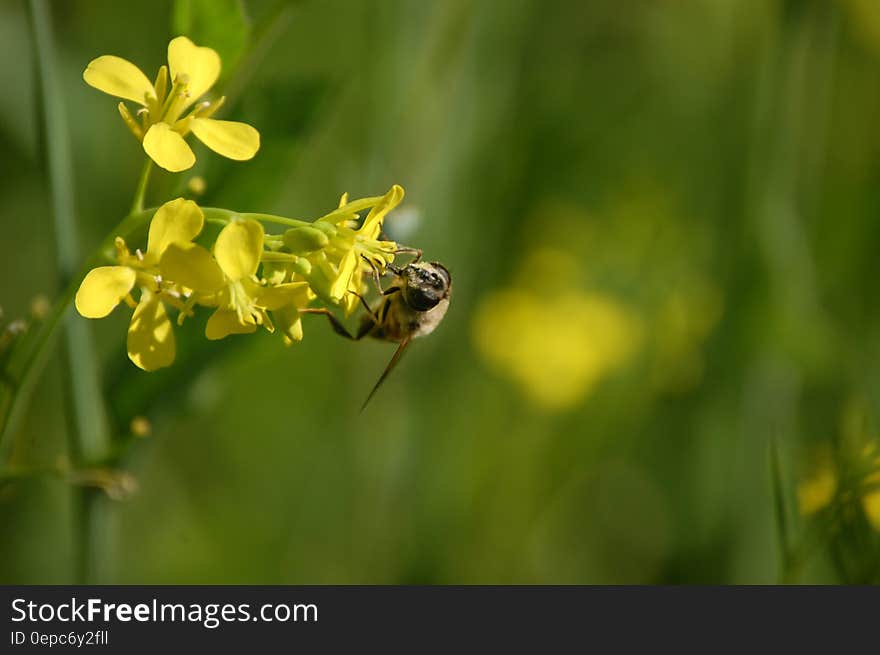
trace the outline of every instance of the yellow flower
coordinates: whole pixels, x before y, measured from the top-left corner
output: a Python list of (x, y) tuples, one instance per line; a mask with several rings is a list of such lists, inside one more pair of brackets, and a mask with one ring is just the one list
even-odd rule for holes
[[(195, 162), (195, 156), (184, 138), (190, 131), (214, 152), (234, 160), (249, 160), (255, 155), (260, 145), (260, 136), (256, 129), (247, 124), (210, 118), (223, 103), (224, 98), (198, 104), (184, 117), (184, 112), (209, 91), (220, 75), (221, 61), (217, 52), (210, 48), (197, 46), (186, 37), (179, 36), (168, 44), (168, 67), (162, 66), (153, 84), (135, 64), (117, 56), (105, 55), (92, 60), (83, 73), (84, 80), (93, 87), (110, 95), (139, 104), (140, 124), (121, 101), (118, 106), (119, 111), (127, 125), (141, 142), (145, 151), (153, 161), (166, 170), (177, 172), (189, 169)], [(172, 86), (168, 90), (169, 77)]]
[(306, 282), (301, 282), (291, 295), (288, 303), (273, 312), (282, 334), (284, 343), (289, 346), (294, 342), (302, 341), (303, 333), (300, 309), (305, 307), (316, 297)]
[(864, 495), (861, 499), (863, 510), (869, 522), (874, 530), (880, 532), (880, 491), (874, 491)]
[[(577, 405), (604, 378), (628, 363), (641, 343), (642, 327), (638, 318), (612, 296), (564, 287), (548, 295), (525, 287), (512, 287), (491, 292), (479, 305), (473, 323), (473, 339), (478, 350), (491, 365), (518, 383), (535, 404), (547, 410), (561, 411)], [(565, 261), (564, 253), (557, 253), (561, 263)]]
[(797, 500), (800, 513), (805, 516), (813, 515), (829, 505), (833, 500), (838, 488), (838, 481), (836, 472), (830, 462), (826, 462), (809, 477), (802, 481), (797, 487)]
[[(75, 298), (75, 305), (81, 316), (94, 319), (106, 317), (123, 299), (135, 308), (128, 332), (127, 349), (130, 360), (143, 370), (150, 371), (170, 365), (175, 357), (175, 342), (171, 323), (162, 300), (166, 284), (157, 275), (156, 267), (161, 257), (171, 245), (188, 243), (201, 232), (204, 221), (202, 211), (194, 202), (180, 198), (164, 204), (155, 214), (150, 224), (146, 253), (131, 255), (122, 239), (117, 239), (119, 265), (98, 267), (90, 271), (81, 283)], [(135, 305), (130, 293), (136, 285), (142, 290), (139, 302)]]
[(263, 250), (264, 232), (262, 225), (255, 220), (232, 220), (220, 233), (215, 243), (213, 256), (204, 248), (194, 243), (175, 243), (165, 250), (158, 265), (164, 276), (193, 291), (199, 304), (217, 307), (206, 325), (206, 336), (210, 339), (221, 339), (231, 334), (253, 333), (259, 324), (274, 332), (274, 327), (267, 312), (281, 309), (295, 303), (308, 302), (308, 282), (300, 281), (270, 286), (261, 284), (256, 275)]
[(797, 486), (797, 497), (800, 514), (810, 516), (831, 507), (848, 509), (854, 504), (860, 505), (868, 523), (875, 531), (880, 531), (880, 457), (878, 451), (880, 444), (866, 433), (859, 406), (852, 402), (846, 409), (843, 416), (842, 443), (833, 451), (827, 448), (813, 453), (814, 464), (809, 473)]
[[(347, 194), (343, 194), (337, 209), (315, 221), (316, 229), (330, 228), (327, 245), (309, 254), (308, 258), (312, 265), (312, 273), (309, 278), (315, 290), (332, 302), (341, 304), (348, 316), (358, 305), (359, 301), (356, 295), (364, 292), (363, 274), (371, 274), (374, 267), (381, 274), (389, 263), (393, 262), (397, 244), (393, 242), (379, 239), (385, 216), (399, 204), (404, 196), (404, 188), (395, 184), (385, 195), (348, 202)], [(358, 212), (368, 208), (369, 212), (358, 229)], [(298, 227), (288, 232), (296, 235)]]

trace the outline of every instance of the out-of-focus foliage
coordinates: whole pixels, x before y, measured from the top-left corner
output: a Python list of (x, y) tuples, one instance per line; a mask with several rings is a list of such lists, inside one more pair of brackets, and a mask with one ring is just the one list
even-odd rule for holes
[(243, 0), (174, 0), (172, 12), (171, 30), (176, 35), (186, 35), (200, 45), (210, 47), (217, 51), (224, 65), (224, 71), (220, 74), (222, 79), (236, 69), (249, 44), (252, 28)]
[[(880, 411), (880, 311), (875, 282), (880, 274), (880, 7), (870, 0), (590, 0), (298, 2), (257, 65), (249, 69), (248, 47), (286, 3), (250, 0), (242, 4), (248, 21), (213, 33), (191, 17), (201, 2), (122, 3), (82, 0), (52, 5), (70, 117), (82, 245), (94, 248), (130, 205), (143, 155), (106, 99), (82, 83), (82, 70), (93, 57), (112, 52), (156, 71), (169, 38), (185, 25), (248, 71), (243, 84), (233, 77), (224, 118), (252, 123), (262, 133), (262, 149), (251, 162), (229, 162), (197, 149), (197, 165), (184, 175), (157, 174), (147, 204), (198, 193), (199, 204), (301, 217), (317, 216), (346, 190), (356, 198), (401, 183), (406, 201), (385, 223), (389, 238), (418, 244), (453, 272), (452, 309), (433, 336), (417, 341), (363, 415), (358, 406), (394, 350), (387, 343), (342, 341), (317, 317), (305, 317), (308, 342), (286, 349), (273, 337), (205, 342), (199, 317), (179, 329), (175, 367), (147, 375), (126, 362), (122, 315), (95, 324), (106, 395), (127, 476), (114, 512), (111, 582), (196, 583), (775, 582), (878, 582), (880, 551), (873, 458)], [(11, 56), (0, 63), (7, 93), (0, 95), (0, 251), (7, 273), (0, 284), (4, 320), (27, 315), (32, 297), (56, 294), (50, 221), (33, 100), (36, 87), (24, 4), (0, 3), (0, 36)], [(71, 579), (71, 483), (53, 475), (0, 483), (0, 581), (64, 583)], [(65, 423), (58, 365), (51, 364), (11, 451), (12, 463), (52, 469), (66, 456)], [(780, 493), (774, 496), (770, 443), (777, 444)], [(867, 428), (850, 428), (855, 405)]]

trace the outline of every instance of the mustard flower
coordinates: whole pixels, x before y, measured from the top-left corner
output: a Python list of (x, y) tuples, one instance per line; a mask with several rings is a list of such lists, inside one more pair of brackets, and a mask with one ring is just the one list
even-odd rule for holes
[(595, 389), (600, 382), (627, 365), (641, 346), (644, 331), (640, 319), (613, 295), (566, 287), (564, 283), (550, 294), (525, 287), (515, 286), (491, 291), (480, 303), (473, 321), (473, 339), (478, 351), (497, 370), (518, 384), (529, 399), (544, 410), (563, 411), (576, 406)]
[(217, 307), (205, 326), (207, 339), (221, 339), (231, 334), (253, 333), (259, 325), (272, 332), (275, 328), (267, 312), (298, 303), (308, 303), (308, 282), (300, 281), (271, 285), (264, 284), (256, 277), (263, 251), (264, 233), (262, 225), (255, 220), (234, 220), (223, 228), (215, 241), (213, 257), (204, 247), (191, 243), (175, 243), (165, 250), (158, 267), (164, 275), (194, 292), (194, 299), (198, 304)]
[[(160, 259), (171, 245), (190, 243), (202, 230), (204, 219), (201, 209), (191, 200), (177, 199), (166, 203), (158, 209), (149, 226), (147, 252), (131, 254), (121, 237), (116, 240), (118, 265), (97, 267), (89, 272), (81, 283), (75, 298), (75, 306), (82, 316), (93, 319), (102, 318), (110, 314), (122, 300), (135, 308), (128, 331), (127, 350), (132, 362), (143, 370), (150, 371), (170, 365), (175, 357), (175, 342), (172, 327), (163, 300), (174, 303), (179, 293), (161, 277), (157, 268)], [(139, 301), (136, 305), (130, 294), (136, 285), (142, 290)]]
[(131, 114), (123, 101), (119, 103), (118, 108), (123, 120), (142, 145), (148, 156), (157, 164), (168, 171), (177, 172), (192, 168), (196, 157), (184, 138), (190, 131), (211, 150), (232, 160), (249, 160), (256, 154), (260, 145), (260, 136), (257, 130), (244, 123), (210, 118), (223, 103), (224, 98), (198, 103), (185, 117), (183, 113), (208, 92), (218, 79), (221, 68), (220, 56), (213, 49), (196, 45), (185, 36), (172, 39), (168, 46), (168, 66), (161, 67), (153, 84), (134, 63), (113, 55), (100, 56), (89, 63), (83, 74), (85, 82), (104, 93), (134, 102), (141, 106), (137, 113), (140, 122)]
[[(380, 239), (384, 217), (399, 204), (404, 196), (404, 189), (395, 184), (385, 195), (348, 202), (347, 194), (343, 194), (337, 209), (315, 221), (311, 229), (327, 235), (325, 245), (305, 255), (311, 265), (309, 280), (316, 292), (335, 304), (340, 304), (348, 316), (360, 303), (356, 294), (364, 293), (364, 274), (371, 274), (373, 269), (383, 273), (387, 264), (392, 263), (398, 247), (396, 243)], [(304, 228), (294, 228), (285, 234), (285, 242), (295, 252)], [(362, 224), (358, 227), (358, 212), (370, 208)]]
[[(117, 238), (117, 265), (96, 267), (85, 276), (76, 296), (76, 308), (86, 318), (104, 318), (122, 301), (134, 309), (128, 336), (129, 357), (137, 366), (148, 371), (172, 364), (175, 356), (174, 334), (166, 306), (178, 309), (177, 322), (181, 324), (197, 305), (214, 308), (204, 331), (208, 339), (217, 340), (232, 334), (254, 333), (260, 325), (272, 333), (278, 327), (287, 345), (303, 339), (301, 313), (320, 295), (326, 302), (352, 309), (364, 287), (363, 275), (374, 270), (381, 274), (393, 260), (398, 245), (380, 238), (383, 219), (403, 198), (403, 189), (395, 185), (386, 195), (349, 201), (344, 194), (338, 208), (313, 223), (262, 214), (241, 214), (219, 209), (212, 210), (224, 225), (210, 249), (194, 242), (205, 224), (204, 212), (192, 201), (179, 198), (160, 207), (150, 223), (147, 249), (132, 254), (122, 238)], [(282, 234), (266, 234), (261, 221), (294, 226)], [(136, 286), (141, 291), (138, 303), (130, 295)], [(358, 214), (370, 210), (362, 222)]]
[(831, 504), (838, 490), (838, 479), (837, 472), (829, 460), (798, 483), (796, 491), (797, 502), (800, 513), (805, 516), (814, 515)]
[(820, 452), (810, 473), (799, 481), (796, 492), (800, 513), (805, 516), (813, 516), (831, 507), (859, 504), (869, 525), (876, 531), (880, 531), (880, 441), (867, 441), (857, 452), (838, 452), (836, 458), (830, 452)]
[(642, 318), (617, 295), (579, 286), (580, 264), (576, 258), (564, 250), (544, 247), (521, 254), (522, 269), (516, 281), (505, 287), (489, 290), (479, 303), (472, 321), (472, 339), (477, 350), (492, 367), (519, 386), (529, 400), (544, 410), (562, 412), (577, 406), (593, 393), (600, 383), (626, 367), (643, 347), (645, 330)]

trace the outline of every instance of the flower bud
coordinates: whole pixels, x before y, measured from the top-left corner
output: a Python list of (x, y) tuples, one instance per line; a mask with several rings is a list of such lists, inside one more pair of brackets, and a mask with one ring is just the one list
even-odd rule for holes
[(329, 239), (327, 235), (322, 231), (313, 227), (307, 226), (302, 226), (289, 229), (284, 234), (283, 240), (286, 247), (292, 252), (296, 254), (305, 254), (320, 250), (327, 246)]

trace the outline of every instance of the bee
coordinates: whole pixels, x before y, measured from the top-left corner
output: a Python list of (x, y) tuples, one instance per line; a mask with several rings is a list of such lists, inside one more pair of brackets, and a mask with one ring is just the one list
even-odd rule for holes
[(420, 250), (399, 250), (416, 255), (414, 260), (402, 268), (390, 264), (386, 267), (393, 275), (391, 286), (383, 290), (378, 271), (373, 267), (373, 279), (381, 295), (379, 302), (372, 308), (362, 296), (356, 293), (366, 311), (362, 317), (357, 333), (353, 336), (333, 313), (324, 308), (310, 308), (301, 311), (326, 315), (336, 333), (348, 339), (356, 341), (368, 336), (374, 338), (399, 344), (391, 359), (361, 407), (362, 411), (397, 364), (413, 339), (427, 335), (434, 331), (445, 315), (449, 306), (452, 284), (451, 275), (448, 269), (438, 262), (422, 262)]

